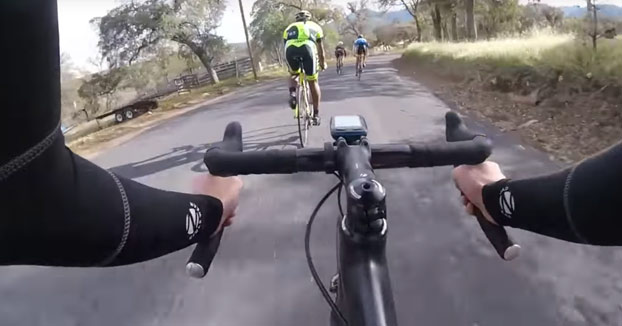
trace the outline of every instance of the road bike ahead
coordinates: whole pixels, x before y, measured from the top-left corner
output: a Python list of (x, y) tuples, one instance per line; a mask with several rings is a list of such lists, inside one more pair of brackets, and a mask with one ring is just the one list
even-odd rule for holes
[[(371, 144), (367, 137), (367, 124), (361, 116), (338, 116), (331, 119), (331, 135), (335, 141), (326, 143), (323, 148), (309, 148), (293, 150), (274, 150), (242, 152), (242, 129), (238, 122), (231, 123), (227, 126), (223, 141), (206, 152), (204, 161), (211, 174), (222, 176), (257, 174), (290, 174), (300, 172), (323, 172), (336, 175), (340, 181), (320, 201), (309, 218), (305, 235), (305, 250), (310, 271), (323, 296), (331, 308), (330, 322), (332, 326), (352, 325), (359, 326), (397, 326), (397, 319), (385, 251), (388, 234), (388, 225), (385, 188), (375, 175), (374, 169), (409, 167), (414, 168), (482, 163), (491, 153), (492, 144), (485, 136), (472, 133), (463, 124), (457, 114), (450, 112), (446, 114), (446, 138), (449, 142), (433, 144), (395, 144), (377, 145)], [(309, 240), (312, 224), (322, 204), (337, 190), (340, 215), (336, 221), (337, 229), (337, 274), (331, 282), (331, 288), (337, 294), (334, 301), (317, 274), (311, 257)], [(484, 232), (499, 255), (506, 260), (514, 259), (519, 253), (519, 247), (514, 244), (502, 227), (494, 225), (480, 217), (478, 221)], [(222, 232), (208, 242), (198, 244), (187, 265), (187, 270), (193, 277), (204, 277), (216, 253)], [(345, 190), (346, 208), (344, 213), (340, 199), (342, 190)]]
[(363, 64), (362, 55), (357, 55), (356, 68), (356, 76), (357, 76), (359, 81), (360, 81), (362, 76), (363, 70)]
[(343, 69), (343, 56), (341, 56), (337, 58), (336, 68), (337, 72), (338, 75), (342, 75)]
[(298, 57), (299, 65), (300, 69), (298, 73), (298, 82), (296, 92), (297, 103), (294, 112), (298, 125), (299, 138), (301, 147), (304, 148), (307, 144), (309, 131), (313, 123), (314, 113), (309, 102), (310, 96), (309, 92), (310, 92), (308, 83), (306, 79), (306, 75), (303, 68), (304, 66), (302, 57)]

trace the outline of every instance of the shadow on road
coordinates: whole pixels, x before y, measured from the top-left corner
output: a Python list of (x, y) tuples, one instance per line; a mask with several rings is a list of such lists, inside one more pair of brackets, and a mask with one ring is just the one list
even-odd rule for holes
[[(168, 152), (157, 155), (147, 159), (110, 168), (109, 170), (114, 173), (129, 178), (138, 178), (153, 174), (193, 162), (195, 164), (189, 169), (194, 172), (207, 172), (207, 168), (203, 165), (203, 157), (206, 151), (213, 143), (203, 143), (205, 144), (180, 146), (173, 148)], [(271, 149), (294, 149), (299, 148), (297, 125), (293, 124), (289, 124), (264, 128), (243, 132), (244, 151), (259, 151)]]
[[(354, 64), (345, 65), (343, 75), (337, 75), (332, 66), (327, 71), (321, 72), (319, 81), (321, 86), (323, 102), (335, 102), (345, 100), (349, 98), (384, 97), (402, 98), (416, 94), (430, 94), (425, 88), (413, 88), (412, 84), (405, 84), (398, 78), (388, 78), (396, 75), (391, 61), (385, 60), (370, 60), (360, 82), (354, 75)], [(259, 107), (287, 108), (287, 80), (285, 76), (282, 81), (272, 82), (249, 89), (219, 104), (228, 108), (225, 114), (237, 113), (241, 110), (252, 109)], [(267, 92), (271, 92), (272, 96), (265, 96)]]

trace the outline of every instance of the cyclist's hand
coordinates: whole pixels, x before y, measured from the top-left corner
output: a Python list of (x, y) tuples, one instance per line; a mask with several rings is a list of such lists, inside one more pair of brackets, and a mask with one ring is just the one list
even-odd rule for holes
[(239, 196), (243, 186), (242, 180), (238, 177), (228, 177), (224, 178), (211, 175), (208, 172), (195, 178), (193, 186), (193, 189), (195, 193), (206, 195), (217, 198), (222, 202), (223, 208), (223, 215), (221, 216), (221, 220), (215, 234), (219, 232), (223, 228), (232, 224), (235, 215), (237, 210), (239, 200)]
[(506, 178), (502, 172), (498, 164), (494, 162), (488, 161), (481, 164), (472, 166), (468, 165), (463, 165), (458, 167), (453, 170), (453, 177), (457, 187), (463, 193), (462, 200), (468, 213), (474, 216), (474, 209), (476, 206), (491, 223), (496, 223), (484, 206), (482, 192), (484, 186), (502, 179)]

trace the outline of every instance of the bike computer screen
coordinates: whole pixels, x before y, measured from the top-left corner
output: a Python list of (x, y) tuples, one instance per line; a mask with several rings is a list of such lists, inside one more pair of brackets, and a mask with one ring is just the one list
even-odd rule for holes
[(367, 136), (367, 126), (363, 116), (353, 115), (348, 116), (335, 116), (331, 118), (330, 128), (332, 136), (334, 140), (338, 140), (339, 138), (343, 138), (349, 143), (358, 140), (362, 137)]

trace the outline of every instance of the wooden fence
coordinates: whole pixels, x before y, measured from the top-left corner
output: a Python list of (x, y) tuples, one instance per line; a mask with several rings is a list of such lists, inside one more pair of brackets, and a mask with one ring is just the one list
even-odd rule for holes
[[(249, 57), (219, 64), (213, 67), (219, 79), (222, 80), (232, 78), (240, 78), (252, 72), (252, 65)], [(173, 81), (177, 88), (178, 93), (183, 93), (190, 92), (191, 89), (203, 86), (212, 82), (212, 78), (210, 72), (204, 72), (200, 74), (183, 75)]]

